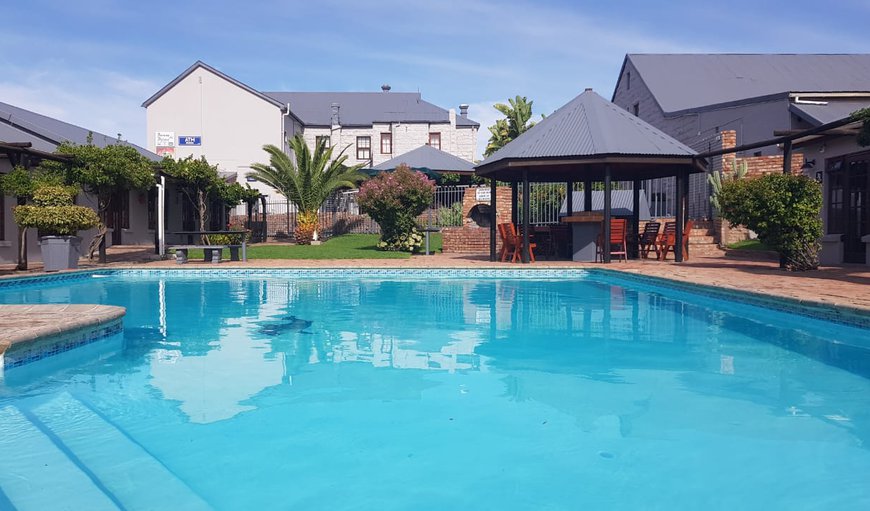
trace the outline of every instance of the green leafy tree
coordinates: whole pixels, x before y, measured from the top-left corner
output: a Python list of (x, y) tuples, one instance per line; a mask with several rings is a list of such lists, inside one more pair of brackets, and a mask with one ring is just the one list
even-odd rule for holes
[[(161, 163), (162, 170), (177, 182), (183, 195), (197, 211), (198, 230), (206, 231), (209, 224), (211, 213), (209, 206), (213, 199), (218, 199), (231, 206), (238, 204), (241, 199), (242, 187), (236, 183), (234, 187), (227, 183), (219, 174), (217, 165), (210, 165), (205, 157), (196, 158), (190, 156), (177, 160), (167, 156)], [(208, 239), (203, 236), (203, 242), (208, 244)]]
[(58, 146), (56, 153), (71, 155), (74, 162), (67, 167), (63, 163), (46, 161), (39, 165), (50, 172), (66, 173), (66, 182), (80, 186), (86, 191), (96, 196), (98, 204), (97, 211), (101, 221), (100, 232), (94, 243), (99, 242), (100, 262), (106, 262), (105, 245), (106, 225), (112, 197), (119, 193), (134, 190), (148, 190), (155, 182), (153, 163), (133, 147), (119, 142), (102, 147), (97, 146), (92, 143), (93, 136), (89, 134), (87, 143), (81, 146), (67, 141)]
[(857, 111), (852, 114), (852, 118), (856, 120), (862, 121), (862, 127), (857, 137), (857, 142), (862, 146), (866, 146), (870, 145), (870, 108), (865, 108)]
[(733, 180), (723, 183), (718, 198), (721, 216), (733, 224), (742, 225), (756, 232), (762, 241), (779, 252), (782, 257), (782, 265), (786, 270), (801, 271), (818, 268), (819, 239), (822, 234), (822, 223), (820, 217), (822, 194), (820, 184), (802, 175), (789, 175), (776, 173), (762, 176), (758, 178)]
[(101, 222), (95, 211), (89, 207), (73, 205), (73, 199), (78, 191), (78, 187), (45, 185), (36, 188), (33, 197), (33, 205), (21, 205), (14, 208), (15, 223), (22, 227), (38, 229), (47, 235), (68, 236), (75, 236), (78, 231), (95, 227)]
[(419, 248), (423, 238), (416, 228), (416, 219), (433, 201), (435, 189), (435, 183), (420, 172), (412, 170), (403, 163), (392, 172), (379, 174), (362, 185), (357, 198), (361, 211), (369, 215), (378, 223), (381, 233), (381, 241), (377, 247), (384, 250), (407, 251), (414, 251)]
[(275, 189), (297, 208), (297, 225), (294, 237), (297, 244), (309, 244), (317, 235), (318, 219), (318, 211), (323, 204), (334, 192), (343, 188), (353, 188), (367, 177), (358, 171), (363, 165), (346, 166), (347, 155), (340, 153), (333, 159), (333, 147), (326, 147), (325, 141), (318, 142), (312, 154), (301, 135), (297, 135), (287, 140), (295, 157), (295, 161), (279, 147), (270, 144), (263, 147), (269, 157), (269, 164), (254, 163), (250, 166), (254, 171), (246, 175)]
[[(28, 170), (21, 166), (16, 166), (9, 173), (0, 175), (0, 190), (5, 195), (15, 196), (16, 204), (20, 206), (25, 205), (32, 199), (37, 188), (41, 185), (62, 184), (64, 177), (60, 174), (39, 169)], [(28, 270), (27, 234), (27, 228), (18, 224), (18, 251), (16, 269), (21, 270)]]
[(508, 104), (500, 103), (495, 104), (494, 108), (504, 115), (504, 119), (497, 120), (495, 124), (488, 128), (491, 134), (484, 156), (488, 157), (535, 125), (535, 122), (531, 121), (533, 101), (529, 101), (526, 97), (517, 95), (516, 97), (508, 100)]

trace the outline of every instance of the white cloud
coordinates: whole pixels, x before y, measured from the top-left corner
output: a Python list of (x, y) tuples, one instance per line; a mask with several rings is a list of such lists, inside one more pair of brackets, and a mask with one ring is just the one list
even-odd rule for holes
[(145, 147), (145, 111), (139, 105), (159, 88), (158, 84), (125, 75), (118, 72), (99, 69), (71, 69), (59, 67), (53, 63), (44, 69), (22, 68), (12, 68), (0, 76), (0, 101), (111, 136), (122, 134), (121, 138)]
[(494, 104), (505, 100), (493, 100), (474, 103), (469, 104), (468, 118), (480, 123), (480, 128), (478, 132), (477, 149), (476, 147), (475, 158), (479, 160), (483, 160), (483, 153), (486, 147), (490, 135), (488, 129), (488, 127), (495, 123), (497, 119), (503, 117), (502, 114), (493, 108)]

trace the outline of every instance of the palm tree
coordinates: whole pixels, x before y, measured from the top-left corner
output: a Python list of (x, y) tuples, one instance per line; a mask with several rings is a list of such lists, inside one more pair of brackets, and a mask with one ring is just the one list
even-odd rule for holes
[(498, 103), (494, 105), (494, 108), (503, 114), (506, 118), (497, 120), (495, 125), (488, 127), (491, 134), (484, 156), (489, 156), (508, 143), (535, 125), (535, 122), (531, 122), (533, 101), (529, 101), (526, 97), (517, 96), (508, 100), (508, 104)]
[(297, 244), (308, 244), (317, 237), (318, 210), (331, 194), (340, 188), (353, 188), (367, 176), (359, 172), (362, 164), (348, 167), (343, 163), (348, 159), (343, 150), (333, 161), (333, 148), (327, 148), (324, 139), (318, 142), (312, 155), (301, 134), (287, 140), (295, 156), (295, 162), (280, 148), (270, 144), (263, 147), (270, 157), (269, 164), (255, 163), (250, 166), (254, 170), (246, 175), (267, 185), (286, 197), (297, 209), (297, 225), (294, 235)]

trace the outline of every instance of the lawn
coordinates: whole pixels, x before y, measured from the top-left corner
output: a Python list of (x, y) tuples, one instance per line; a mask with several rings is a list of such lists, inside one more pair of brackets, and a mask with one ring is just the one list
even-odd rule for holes
[[(265, 243), (249, 245), (247, 251), (247, 259), (409, 259), (411, 254), (403, 252), (390, 252), (377, 250), (376, 245), (379, 239), (379, 235), (369, 234), (347, 234), (329, 239), (318, 246), (304, 246), (298, 245)], [(430, 243), (430, 250), (441, 251), (441, 234), (433, 234)], [(189, 259), (194, 260), (203, 260), (203, 251), (198, 250), (190, 250)], [(224, 250), (224, 256), (228, 258), (228, 252)]]
[(730, 244), (726, 247), (729, 249), (740, 250), (771, 251), (773, 251), (773, 249), (757, 239), (751, 240), (746, 240)]

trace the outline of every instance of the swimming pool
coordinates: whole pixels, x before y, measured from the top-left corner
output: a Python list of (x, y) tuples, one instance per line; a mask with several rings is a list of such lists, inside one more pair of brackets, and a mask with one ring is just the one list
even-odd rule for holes
[(870, 340), (866, 329), (628, 280), (597, 272), (504, 273), (446, 272), (261, 272), (131, 271), (103, 273), (0, 289), (1, 303), (101, 303), (128, 307), (124, 332), (61, 355), (6, 371), (0, 390), (0, 508), (39, 509), (577, 509), (870, 509), (870, 383), (866, 353)]

